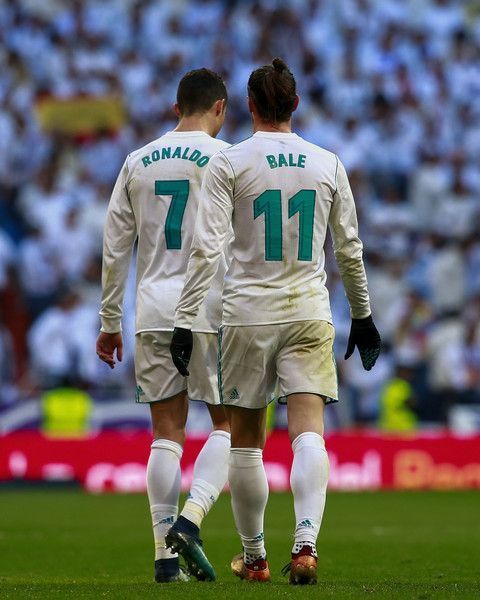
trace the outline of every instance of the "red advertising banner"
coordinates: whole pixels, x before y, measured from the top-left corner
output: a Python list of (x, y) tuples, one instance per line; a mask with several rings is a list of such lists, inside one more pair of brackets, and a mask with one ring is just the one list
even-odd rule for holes
[[(341, 433), (325, 436), (330, 460), (330, 489), (345, 490), (408, 489), (447, 489), (480, 488), (480, 436), (462, 438), (444, 434), (402, 437), (368, 433)], [(51, 439), (36, 431), (10, 433), (0, 438), (0, 481), (78, 481), (89, 491), (99, 493), (107, 491), (140, 492), (145, 491), (145, 476), (151, 438), (148, 432), (127, 433), (116, 431), (108, 431), (80, 439)], [(286, 432), (276, 431), (270, 435), (264, 453), (264, 460), (271, 491), (281, 491), (289, 489), (289, 475), (292, 459), (291, 447)], [(182, 461), (182, 488), (188, 489), (192, 477), (194, 461), (204, 442), (204, 438), (189, 438), (186, 443)]]

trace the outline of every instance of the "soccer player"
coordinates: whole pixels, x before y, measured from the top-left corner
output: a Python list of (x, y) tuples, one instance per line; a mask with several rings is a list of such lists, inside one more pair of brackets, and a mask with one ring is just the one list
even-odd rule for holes
[[(155, 578), (157, 582), (179, 581), (185, 578), (179, 567), (178, 555), (167, 547), (166, 534), (172, 528), (170, 542), (184, 554), (190, 572), (199, 579), (215, 580), (215, 573), (203, 554), (199, 533), (202, 520), (217, 498), (227, 479), (230, 441), (229, 427), (219, 400), (217, 380), (217, 330), (221, 320), (221, 290), (225, 268), (220, 269), (201, 312), (191, 323), (195, 339), (190, 379), (180, 376), (171, 361), (169, 349), (173, 329), (174, 311), (183, 287), (196, 217), (201, 184), (210, 156), (229, 145), (216, 138), (224, 122), (227, 99), (227, 91), (221, 77), (206, 68), (188, 72), (180, 81), (174, 108), (179, 120), (175, 129), (130, 154), (121, 169), (110, 200), (104, 234), (101, 316), (101, 331), (96, 345), (98, 357), (114, 368), (116, 358), (121, 361), (123, 352), (121, 326), (123, 294), (133, 246), (138, 238), (136, 293), (136, 332), (135, 369), (137, 386), (136, 401), (150, 404), (154, 438), (147, 467), (147, 484), (155, 543)], [(213, 424), (213, 430), (196, 460), (190, 495), (180, 516), (176, 522), (181, 479), (180, 467), (189, 399), (206, 401)]]
[(294, 455), (290, 481), (293, 494), (296, 525), (289, 569), (291, 584), (315, 584), (317, 563), (316, 542), (324, 511), (329, 465), (323, 437), (324, 404), (337, 401), (337, 384), (333, 350), (334, 333), (324, 270), (324, 245), (328, 226), (332, 235), (335, 255), (351, 309), (352, 325), (345, 359), (358, 347), (365, 370), (372, 368), (380, 352), (380, 337), (372, 319), (353, 197), (344, 167), (337, 156), (291, 133), (291, 116), (298, 104), (295, 79), (282, 59), (253, 71), (248, 81), (248, 106), (253, 118), (253, 137), (217, 153), (210, 162), (205, 175), (185, 285), (176, 312), (171, 351), (176, 366), (185, 376), (192, 347), (191, 329), (216, 269), (229, 228), (233, 225), (234, 238), (229, 251), (233, 255), (225, 281), (223, 296), (223, 324), (220, 330), (219, 372), (220, 394), (229, 418), (232, 438), (229, 467), (229, 480), (235, 521), (244, 551), (231, 562), (234, 573), (248, 581), (268, 581), (270, 577), (265, 551), (263, 525), (268, 488), (262, 457), (265, 438), (266, 404), (278, 377), (282, 397), (287, 396), (288, 428)]

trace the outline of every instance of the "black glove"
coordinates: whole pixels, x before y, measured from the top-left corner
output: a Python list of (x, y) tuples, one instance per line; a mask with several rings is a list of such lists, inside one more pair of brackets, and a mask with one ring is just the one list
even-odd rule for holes
[(188, 366), (191, 357), (193, 345), (193, 336), (191, 330), (182, 328), (175, 327), (174, 330), (172, 340), (170, 346), (170, 350), (173, 362), (182, 376), (189, 376)]
[(346, 352), (345, 356), (345, 360), (349, 358), (353, 353), (356, 345), (358, 348), (364, 369), (368, 371), (373, 367), (380, 353), (381, 345), (381, 339), (378, 331), (374, 323), (371, 315), (362, 319), (352, 319), (351, 328)]

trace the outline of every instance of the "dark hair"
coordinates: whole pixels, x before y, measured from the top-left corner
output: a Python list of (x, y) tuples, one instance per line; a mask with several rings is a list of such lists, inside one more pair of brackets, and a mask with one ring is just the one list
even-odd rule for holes
[(284, 61), (280, 58), (275, 58), (270, 65), (262, 66), (251, 73), (248, 83), (248, 93), (253, 100), (262, 120), (269, 122), (279, 122), (286, 121), (290, 118), (293, 111), (296, 98), (296, 83), (293, 75)]
[(190, 71), (183, 76), (178, 86), (177, 95), (177, 103), (181, 114), (185, 116), (190, 116), (195, 113), (203, 113), (209, 110), (217, 100), (228, 98), (225, 84), (220, 75), (206, 68), (199, 69)]

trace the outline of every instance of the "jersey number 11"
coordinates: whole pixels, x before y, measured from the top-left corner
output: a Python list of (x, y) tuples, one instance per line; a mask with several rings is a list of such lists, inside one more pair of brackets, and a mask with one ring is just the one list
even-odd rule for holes
[[(279, 261), (283, 260), (282, 223), (282, 206), (280, 190), (267, 190), (255, 199), (253, 205), (255, 219), (265, 213), (265, 260), (270, 261)], [(299, 261), (312, 261), (312, 255), (315, 201), (316, 190), (301, 190), (288, 200), (288, 219), (292, 218), (295, 214), (299, 212), (299, 234), (298, 253), (297, 257)]]

